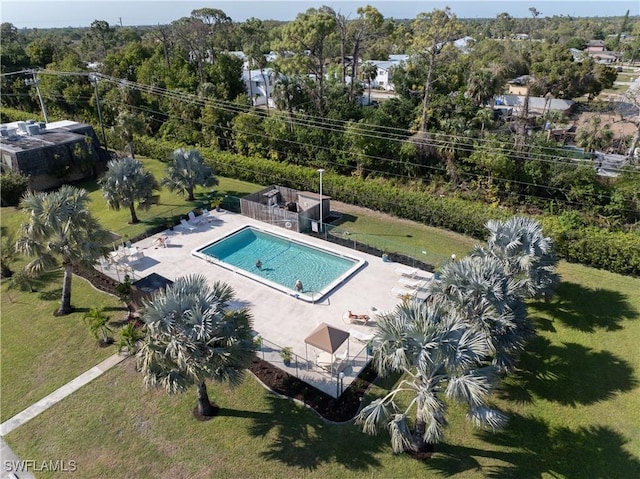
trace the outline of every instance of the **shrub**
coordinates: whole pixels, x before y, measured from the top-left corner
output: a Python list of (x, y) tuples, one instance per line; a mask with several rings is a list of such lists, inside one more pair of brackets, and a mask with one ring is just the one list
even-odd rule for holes
[(28, 189), (28, 177), (14, 171), (10, 171), (0, 175), (0, 196), (1, 206), (17, 206), (21, 198)]
[[(457, 197), (442, 197), (429, 192), (425, 186), (419, 183), (407, 185), (398, 183), (391, 179), (375, 178), (348, 177), (326, 172), (324, 178), (324, 193), (339, 201), (366, 207), (400, 217), (482, 239), (486, 236), (485, 223), (490, 219), (505, 219), (512, 215), (512, 211)], [(559, 215), (550, 214), (537, 217), (543, 225), (546, 234), (553, 238), (558, 256), (567, 260), (622, 274), (640, 275), (640, 236), (630, 233), (616, 232), (588, 225), (586, 220), (579, 214), (570, 212)], [(246, 157), (201, 146), (202, 155), (214, 168), (216, 174), (265, 185), (277, 183), (289, 187), (304, 190), (315, 190), (319, 181), (316, 168), (304, 167), (261, 158)], [(168, 142), (144, 138), (145, 154), (162, 159), (179, 146)]]

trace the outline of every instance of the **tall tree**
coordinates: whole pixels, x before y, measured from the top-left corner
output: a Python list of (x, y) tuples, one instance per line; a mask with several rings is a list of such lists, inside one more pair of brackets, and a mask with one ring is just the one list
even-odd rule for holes
[(138, 208), (147, 209), (151, 206), (151, 201), (154, 191), (158, 189), (158, 185), (151, 172), (145, 171), (142, 162), (133, 158), (126, 157), (108, 161), (106, 174), (98, 181), (102, 188), (103, 195), (110, 208), (118, 210), (122, 207), (128, 208), (130, 213), (130, 225), (140, 222), (136, 215), (135, 204), (138, 201)]
[(218, 408), (210, 402), (206, 385), (207, 378), (236, 385), (240, 383), (247, 368), (255, 356), (255, 346), (252, 335), (252, 315), (247, 308), (231, 310), (228, 304), (236, 297), (232, 287), (218, 281), (212, 284), (202, 274), (177, 278), (172, 285), (157, 293), (146, 303), (142, 318), (147, 327), (146, 337), (138, 354), (138, 367), (144, 375), (144, 382), (147, 387), (162, 387), (170, 394), (183, 391), (193, 384), (198, 386), (198, 418), (205, 419), (214, 416)]
[(194, 190), (197, 185), (206, 186), (214, 186), (218, 184), (218, 180), (214, 175), (213, 169), (204, 163), (204, 161), (199, 151), (195, 149), (177, 149), (172, 152), (171, 159), (166, 168), (166, 177), (162, 179), (162, 184), (167, 186), (172, 191), (179, 191), (187, 194), (187, 201), (194, 201)]
[(362, 67), (361, 74), (362, 72), (362, 78), (367, 82), (368, 88), (368, 98), (370, 104), (371, 102), (371, 84), (373, 80), (377, 77), (378, 69), (374, 63), (370, 62), (365, 62)]
[(55, 315), (65, 315), (72, 312), (71, 297), (73, 267), (92, 267), (97, 260), (107, 254), (109, 249), (105, 247), (110, 237), (88, 210), (89, 197), (87, 191), (66, 185), (54, 192), (28, 192), (21, 202), (21, 206), (29, 215), (28, 221), (22, 225), (22, 237), (16, 242), (16, 251), (35, 258), (26, 265), (27, 274), (39, 274), (53, 269), (59, 265), (63, 266), (64, 274), (61, 304)]
[(505, 273), (517, 282), (517, 294), (524, 299), (544, 297), (549, 298), (560, 279), (556, 271), (557, 261), (554, 252), (552, 239), (544, 235), (541, 225), (535, 219), (519, 216), (515, 216), (505, 220), (490, 220), (486, 225), (489, 235), (485, 246), (476, 246), (472, 252), (472, 256), (487, 257), (493, 257), (502, 262), (505, 268)]
[(413, 33), (413, 40), (410, 51), (413, 55), (418, 57), (427, 64), (427, 75), (423, 88), (421, 117), (419, 129), (425, 138), (428, 126), (429, 110), (435, 71), (440, 57), (448, 45), (461, 36), (462, 30), (462, 25), (450, 9), (446, 8), (445, 10), (434, 10), (430, 13), (420, 13), (412, 23)]
[(358, 17), (347, 24), (347, 38), (350, 42), (352, 46), (351, 81), (349, 91), (349, 100), (353, 101), (355, 94), (355, 79), (359, 77), (358, 72), (358, 68), (362, 52), (368, 47), (370, 43), (382, 34), (384, 19), (383, 15), (374, 7), (368, 5), (365, 7), (359, 7), (357, 10)]
[[(377, 346), (373, 360), (376, 370), (383, 376), (393, 373), (403, 373), (403, 377), (387, 395), (374, 401), (363, 408), (356, 418), (356, 424), (361, 425), (365, 433), (374, 434), (384, 427), (390, 432), (393, 451), (397, 453), (407, 450), (417, 453), (429, 451), (429, 445), (442, 441), (447, 423), (447, 405), (444, 398), (468, 404), (468, 416), (476, 426), (498, 429), (505, 424), (506, 418), (502, 413), (487, 406), (490, 393), (497, 377), (495, 368), (491, 366), (478, 366), (489, 352), (488, 345), (482, 335), (467, 328), (464, 319), (454, 311), (447, 311), (443, 303), (436, 301), (427, 303), (410, 300), (399, 305), (395, 311), (381, 316), (377, 324), (374, 340)], [(399, 400), (402, 395), (408, 395), (408, 407), (400, 408)], [(410, 428), (410, 416), (414, 410), (414, 429)]]
[(302, 74), (314, 74), (316, 84), (315, 99), (317, 112), (321, 114), (325, 113), (325, 98), (324, 91), (326, 63), (330, 57), (329, 46), (329, 39), (336, 31), (335, 16), (333, 10), (327, 7), (323, 7), (319, 9), (312, 8), (303, 13), (298, 14), (295, 20), (285, 26), (283, 32), (283, 40), (280, 45), (283, 50), (292, 49), (295, 55), (292, 59), (287, 61), (295, 73)]
[(116, 123), (113, 128), (115, 136), (125, 143), (129, 150), (130, 155), (132, 159), (135, 159), (134, 139), (136, 134), (140, 134), (144, 132), (145, 125), (143, 120), (137, 115), (128, 111), (121, 111), (116, 118)]
[(441, 298), (450, 310), (458, 312), (470, 330), (482, 335), (489, 348), (491, 363), (501, 371), (511, 371), (534, 329), (527, 315), (523, 299), (518, 294), (519, 290), (517, 281), (508, 275), (502, 262), (492, 257), (473, 257), (469, 256), (443, 266), (439, 281), (430, 282), (429, 291), (433, 297)]

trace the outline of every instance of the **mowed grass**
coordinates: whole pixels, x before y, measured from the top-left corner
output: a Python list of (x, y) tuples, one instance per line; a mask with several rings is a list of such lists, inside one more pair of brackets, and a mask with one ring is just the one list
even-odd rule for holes
[(92, 307), (104, 307), (107, 315), (116, 323), (126, 317), (126, 307), (114, 297), (99, 292), (83, 279), (74, 276), (72, 284), (72, 303), (76, 309), (75, 313), (57, 318), (53, 314), (60, 304), (62, 281), (61, 275), (58, 281), (49, 284), (35, 292), (8, 290), (9, 282), (3, 282), (1, 290), (2, 296), (1, 335), (0, 347), (1, 371), (0, 420), (6, 420), (55, 390), (117, 351), (114, 347), (100, 348), (83, 319), (84, 314)]
[(332, 210), (340, 212), (343, 216), (335, 226), (329, 225), (328, 230), (334, 235), (360, 243), (364, 243), (375, 247), (384, 252), (404, 254), (437, 267), (450, 260), (452, 254), (462, 257), (478, 242), (466, 236), (383, 214), (370, 210), (341, 203), (332, 204)]
[[(77, 460), (81, 477), (150, 477), (285, 477), (377, 477), (640, 477), (640, 304), (640, 279), (629, 278), (573, 264), (561, 263), (562, 284), (551, 302), (532, 302), (529, 310), (538, 325), (538, 337), (531, 342), (521, 360), (521, 369), (501, 386), (494, 401), (512, 417), (507, 430), (496, 434), (476, 431), (464, 418), (464, 409), (451, 404), (447, 436), (432, 459), (422, 464), (404, 455), (392, 455), (387, 434), (369, 438), (352, 425), (327, 425), (306, 409), (268, 394), (250, 375), (235, 391), (221, 385), (210, 386), (210, 396), (223, 408), (219, 417), (201, 424), (191, 416), (196, 397), (195, 390), (169, 398), (159, 391), (145, 391), (131, 358), (5, 437), (21, 459), (50, 460), (54, 459)], [(345, 205), (345, 229), (370, 238), (394, 233), (394, 244), (406, 243), (408, 248), (430, 250), (443, 257), (466, 252), (476, 241)], [(3, 293), (2, 381), (3, 407), (5, 388), (5, 356), (5, 297)], [(249, 193), (261, 187), (240, 182), (226, 190)], [(371, 396), (383, 394), (390, 385), (381, 380)], [(30, 313), (17, 310), (17, 319), (25, 322)], [(40, 363), (34, 367), (44, 375), (50, 364)], [(218, 191), (225, 192), (223, 178)]]
[[(219, 417), (201, 424), (191, 416), (196, 402), (195, 388), (171, 398), (159, 390), (145, 391), (132, 359), (93, 382), (26, 425), (9, 434), (6, 439), (21, 458), (47, 459), (51, 457), (77, 460), (80, 473), (87, 477), (178, 477), (266, 477), (344, 478), (441, 477), (477, 478), (486, 477), (637, 477), (640, 472), (640, 421), (638, 417), (640, 359), (635, 345), (640, 334), (638, 280), (565, 263), (559, 267), (565, 281), (552, 302), (533, 303), (530, 309), (540, 328), (539, 338), (532, 341), (521, 362), (522, 368), (497, 391), (496, 404), (511, 416), (509, 426), (500, 433), (477, 431), (465, 420), (463, 408), (451, 404), (447, 437), (430, 460), (422, 464), (405, 455), (392, 454), (386, 433), (370, 438), (351, 424), (340, 425), (326, 424), (301, 406), (268, 394), (251, 375), (236, 390), (220, 385), (210, 385), (210, 396), (223, 408)], [(390, 385), (382, 380), (370, 396), (383, 395)], [(607, 301), (603, 304), (597, 294), (602, 294)]]
[[(74, 276), (72, 287), (72, 303), (77, 310), (72, 315), (54, 318), (53, 313), (61, 303), (62, 273), (45, 284), (38, 286), (36, 292), (25, 292), (9, 288), (10, 280), (3, 280), (1, 289), (0, 348), (1, 369), (0, 400), (0, 420), (3, 422), (116, 352), (116, 347), (99, 348), (87, 325), (83, 320), (84, 313), (92, 307), (103, 307), (112, 320), (113, 335), (117, 340), (119, 323), (126, 314), (126, 308), (116, 298), (97, 291), (84, 280)], [(204, 193), (213, 189), (198, 189), (196, 202), (186, 202), (179, 194), (170, 192), (163, 188), (160, 192), (160, 202), (147, 211), (139, 211), (141, 223), (137, 225), (128, 225), (129, 213), (127, 209), (116, 211), (108, 209), (96, 182), (88, 181), (79, 185), (87, 190), (91, 199), (89, 207), (104, 228), (134, 237), (161, 221), (152, 215), (169, 216), (184, 214), (202, 203)], [(21, 225), (28, 216), (17, 207), (2, 207), (0, 211), (2, 236), (15, 232), (17, 240)], [(257, 190), (261, 187), (232, 179), (220, 178), (220, 184), (216, 190), (235, 195), (244, 195)], [(159, 179), (164, 175), (164, 164), (155, 160), (143, 159), (144, 165)], [(27, 262), (28, 258), (20, 258), (11, 267), (16, 272)]]

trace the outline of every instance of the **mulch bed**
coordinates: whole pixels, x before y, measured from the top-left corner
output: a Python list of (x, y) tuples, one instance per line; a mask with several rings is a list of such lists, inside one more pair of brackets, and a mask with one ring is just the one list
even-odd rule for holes
[[(282, 395), (300, 400), (316, 411), (323, 418), (336, 422), (350, 421), (359, 411), (363, 397), (371, 384), (375, 379), (377, 375), (370, 363), (342, 394), (339, 399), (334, 398), (303, 381), (283, 371), (266, 361), (256, 358), (249, 367), (250, 371), (272, 390)], [(119, 282), (96, 270), (75, 269), (74, 273), (88, 280), (98, 289), (117, 296), (116, 287)]]
[(336, 422), (342, 422), (352, 420), (358, 412), (364, 395), (377, 376), (370, 362), (338, 399), (334, 398), (319, 390), (307, 383), (283, 371), (266, 361), (256, 358), (248, 369), (271, 389), (279, 394), (300, 400), (316, 411), (323, 418)]

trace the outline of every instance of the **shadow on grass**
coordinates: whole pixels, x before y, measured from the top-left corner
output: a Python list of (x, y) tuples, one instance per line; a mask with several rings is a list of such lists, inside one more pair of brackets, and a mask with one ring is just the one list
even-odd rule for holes
[(380, 451), (388, 440), (383, 433), (377, 437), (366, 436), (357, 428), (351, 424), (338, 425), (326, 423), (318, 419), (309, 421), (312, 413), (291, 401), (283, 400), (274, 396), (268, 396), (270, 411), (267, 415), (250, 416), (256, 420), (250, 430), (251, 434), (257, 437), (270, 437), (268, 449), (261, 454), (265, 459), (279, 461), (288, 466), (301, 468), (307, 471), (312, 471), (318, 468), (321, 464), (336, 461), (351, 470), (366, 471), (379, 467), (380, 463), (374, 454)]
[[(439, 444), (436, 449), (437, 453), (427, 464), (428, 469), (437, 470), (449, 475), (467, 472), (481, 472), (485, 477), (496, 478), (536, 478), (546, 476), (557, 477), (622, 478), (640, 477), (640, 460), (622, 448), (628, 440), (619, 433), (605, 426), (580, 427), (575, 430), (565, 427), (551, 427), (546, 423), (537, 419), (518, 416), (512, 416), (507, 429), (499, 433), (482, 432), (478, 434), (486, 443), (510, 450), (505, 451), (483, 450), (461, 446)], [(482, 466), (476, 457), (484, 457), (503, 462), (503, 464), (487, 468)]]
[(547, 302), (543, 301), (537, 301), (530, 303), (530, 309), (552, 316), (553, 320), (557, 319), (569, 327), (584, 332), (593, 332), (597, 329), (604, 329), (609, 331), (618, 330), (622, 327), (619, 323), (625, 320), (632, 319), (638, 315), (638, 311), (628, 302), (626, 296), (616, 291), (601, 288), (593, 289), (569, 282), (562, 282), (557, 288), (553, 300)]
[(534, 403), (534, 396), (567, 405), (587, 405), (611, 398), (616, 393), (629, 391), (637, 386), (637, 381), (634, 377), (634, 371), (630, 364), (608, 351), (595, 351), (580, 344), (572, 343), (552, 344), (547, 338), (537, 337), (530, 342), (526, 352), (521, 357), (518, 370), (508, 378), (498, 392), (510, 400), (523, 403)]

